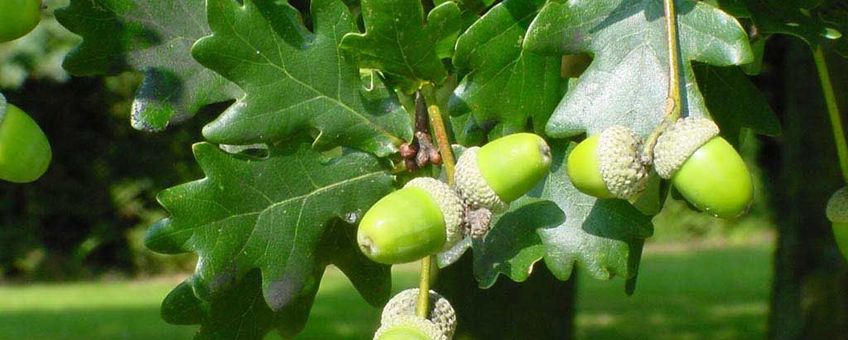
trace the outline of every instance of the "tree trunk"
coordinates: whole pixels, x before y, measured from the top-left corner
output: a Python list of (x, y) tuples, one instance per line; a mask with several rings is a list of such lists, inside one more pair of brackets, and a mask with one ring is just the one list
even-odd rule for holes
[(458, 317), (458, 328), (455, 339), (573, 339), (576, 289), (575, 285), (576, 275), (566, 282), (558, 281), (542, 263), (537, 263), (530, 278), (524, 283), (516, 283), (501, 275), (496, 285), (488, 289), (480, 289), (472, 274), (472, 254), (466, 254), (461, 260), (440, 272), (435, 290), (449, 299), (457, 311)]
[[(776, 102), (772, 102), (782, 119), (783, 135), (764, 149), (764, 161), (769, 181), (778, 232), (774, 279), (772, 285), (771, 309), (769, 321), (769, 337), (773, 339), (843, 339), (848, 333), (848, 266), (836, 247), (829, 222), (825, 216), (825, 205), (831, 194), (844, 185), (839, 171), (832, 133), (810, 48), (794, 40), (781, 40), (776, 49), (767, 51), (776, 57), (774, 65), (777, 70), (766, 86), (773, 86)], [(830, 55), (828, 61), (831, 67), (830, 73), (841, 88), (837, 88), (837, 93), (844, 94), (848, 68), (841, 58)], [(839, 106), (846, 111), (844, 96)]]

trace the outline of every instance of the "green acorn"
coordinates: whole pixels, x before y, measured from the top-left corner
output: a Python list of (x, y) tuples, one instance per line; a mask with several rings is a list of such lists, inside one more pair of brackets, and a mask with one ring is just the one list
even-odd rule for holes
[(615, 198), (629, 200), (645, 189), (649, 177), (647, 169), (641, 161), (641, 140), (631, 129), (620, 126), (613, 126), (604, 130), (601, 134), (590, 136), (576, 146), (568, 156), (567, 165), (567, 173), (573, 185), (582, 192), (602, 199)]
[(472, 208), (486, 208), (495, 212), (505, 211), (510, 203), (530, 191), (549, 172), (551, 161), (551, 155), (550, 148), (544, 140), (537, 135), (529, 133), (519, 133), (500, 138), (481, 147), (473, 147), (466, 150), (457, 162), (455, 179), (457, 192)]
[(0, 43), (17, 39), (25, 35), (34, 29), (40, 21), (41, 13), (41, 0), (0, 0)]
[(419, 291), (416, 287), (402, 291), (391, 299), (384, 308), (381, 317), (381, 326), (376, 333), (374, 339), (378, 340), (407, 339), (447, 340), (452, 338), (455, 331), (457, 322), (455, 311), (448, 300), (432, 290), (429, 293), (429, 305), (428, 317), (424, 319), (416, 315), (416, 308)]
[(848, 188), (842, 188), (833, 194), (829, 200), (827, 205), (826, 212), (827, 217), (831, 221), (834, 237), (839, 249), (845, 258), (848, 259)]
[(36, 123), (25, 113), (14, 105), (8, 104), (0, 95), (0, 179), (15, 183), (28, 183), (36, 180), (45, 173), (50, 163), (52, 156), (51, 148), (44, 133)]
[(461, 239), (461, 226), (464, 208), (460, 199), (446, 184), (431, 178), (422, 177), (412, 180), (401, 189), (384, 197), (372, 206), (363, 217), (358, 230), (357, 238), (361, 251), (373, 261), (386, 264), (394, 264), (411, 262), (449, 248)]
[(654, 164), (656, 172), (664, 179), (670, 179), (682, 196), (699, 209), (715, 216), (725, 218), (734, 218), (745, 212), (753, 201), (753, 186), (751, 176), (742, 158), (728, 142), (718, 135), (719, 129), (711, 120), (697, 117), (688, 117), (679, 120), (660, 136), (654, 151)]

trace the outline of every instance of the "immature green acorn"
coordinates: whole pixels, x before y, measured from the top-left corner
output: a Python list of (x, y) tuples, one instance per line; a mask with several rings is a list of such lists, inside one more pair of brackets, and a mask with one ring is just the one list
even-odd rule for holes
[(457, 322), (455, 311), (448, 300), (432, 290), (429, 292), (428, 317), (424, 319), (416, 315), (416, 308), (419, 292), (417, 288), (402, 291), (391, 299), (384, 308), (381, 317), (381, 326), (376, 333), (374, 339), (379, 340), (412, 339), (426, 339), (447, 340), (452, 338), (455, 331)]
[(40, 21), (41, 11), (41, 0), (0, 0), (0, 43), (17, 39), (25, 35), (34, 29)]
[(449, 248), (461, 239), (461, 227), (464, 209), (460, 198), (446, 184), (432, 178), (423, 177), (412, 180), (401, 189), (384, 197), (372, 206), (363, 217), (359, 226), (357, 238), (361, 251), (373, 261), (386, 264), (394, 264), (410, 262)]
[(482, 147), (473, 147), (466, 150), (457, 162), (455, 180), (455, 187), (466, 203), (475, 208), (483, 207), (496, 212), (505, 211), (509, 203), (529, 192), (549, 172), (551, 161), (551, 154), (549, 146), (540, 136), (529, 133), (519, 133), (500, 138), (489, 143)]
[(43, 175), (49, 166), (52, 156), (51, 148), (44, 133), (36, 123), (25, 113), (14, 105), (8, 104), (0, 95), (0, 179), (16, 183), (25, 183), (34, 181)]
[(753, 186), (751, 176), (742, 158), (728, 142), (718, 135), (719, 129), (711, 120), (697, 117), (688, 117), (679, 120), (660, 136), (654, 151), (654, 164), (656, 172), (663, 178), (670, 179), (682, 196), (700, 210), (721, 218), (734, 218), (747, 211), (753, 199)]
[(829, 200), (827, 205), (826, 212), (827, 217), (831, 221), (834, 237), (837, 244), (844, 257), (848, 260), (848, 188), (842, 188), (833, 194)]
[(566, 171), (573, 185), (583, 193), (603, 199), (614, 198), (629, 200), (645, 189), (649, 177), (647, 169), (641, 161), (641, 139), (631, 129), (620, 126), (613, 126), (605, 129), (602, 133), (590, 136), (576, 146), (568, 156)]

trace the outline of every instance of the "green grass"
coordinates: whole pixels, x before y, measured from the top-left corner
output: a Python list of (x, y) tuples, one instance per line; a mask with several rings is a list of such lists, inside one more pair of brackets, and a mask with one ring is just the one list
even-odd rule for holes
[[(580, 276), (577, 321), (579, 339), (743, 339), (764, 337), (771, 263), (770, 247), (763, 245), (716, 249), (694, 250), (648, 251), (643, 259), (637, 291), (631, 298), (623, 294), (623, 281), (600, 282)], [(189, 339), (195, 328), (167, 325), (158, 318), (159, 302), (178, 281), (172, 280), (156, 280), (144, 282), (109, 282), (51, 285), (13, 286), (0, 287), (0, 339)], [(325, 277), (306, 329), (299, 339), (369, 339), (377, 325), (379, 310), (366, 305), (338, 271), (329, 271)], [(417, 266), (405, 266), (396, 270), (396, 290), (415, 285)]]
[(621, 281), (601, 282), (582, 277), (578, 282), (578, 337), (584, 339), (758, 339), (765, 338), (768, 302), (771, 280), (771, 248), (764, 245), (717, 249), (708, 249), (691, 251), (679, 250), (673, 252), (647, 255), (642, 262), (636, 292), (631, 298), (624, 295)]

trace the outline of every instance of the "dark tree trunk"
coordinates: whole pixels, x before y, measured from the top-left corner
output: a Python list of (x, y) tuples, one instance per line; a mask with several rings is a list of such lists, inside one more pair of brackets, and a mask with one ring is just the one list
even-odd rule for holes
[(457, 311), (458, 317), (458, 329), (455, 339), (573, 339), (576, 290), (574, 277), (567, 282), (557, 281), (542, 263), (537, 263), (531, 276), (526, 282), (518, 284), (505, 277), (500, 277), (496, 285), (488, 289), (480, 289), (472, 275), (472, 263), (470, 254), (466, 254), (462, 260), (439, 272), (438, 281), (434, 289), (448, 298)]
[[(769, 321), (769, 339), (844, 339), (848, 334), (848, 266), (836, 247), (829, 224), (824, 212), (827, 200), (832, 193), (844, 185), (838, 166), (831, 128), (810, 49), (796, 40), (777, 41), (776, 48), (768, 51), (776, 72), (765, 76), (764, 86), (772, 87), (773, 104), (782, 118), (783, 135), (770, 143), (764, 150), (763, 160), (767, 173), (778, 232), (774, 279), (772, 284), (771, 311)], [(837, 93), (844, 94), (848, 71), (844, 60), (832, 55), (828, 58), (832, 75), (838, 84)], [(841, 105), (843, 112), (847, 109), (843, 95)]]

